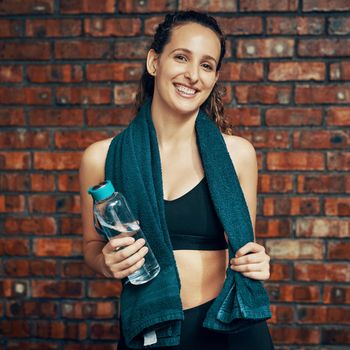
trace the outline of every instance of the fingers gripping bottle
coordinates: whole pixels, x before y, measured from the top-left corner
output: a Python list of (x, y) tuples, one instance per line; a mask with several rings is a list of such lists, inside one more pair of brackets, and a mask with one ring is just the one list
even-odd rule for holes
[(127, 277), (131, 283), (136, 285), (143, 284), (151, 280), (159, 274), (160, 267), (140, 227), (138, 222), (134, 217), (129, 208), (125, 198), (120, 192), (116, 192), (113, 185), (109, 179), (88, 189), (88, 193), (93, 196), (94, 204), (93, 208), (94, 214), (94, 220), (98, 222), (104, 233), (109, 240), (118, 236), (120, 237), (129, 236), (133, 237), (135, 241), (140, 238), (145, 239), (146, 243), (144, 245), (148, 247), (148, 251), (145, 257), (145, 261), (142, 267)]

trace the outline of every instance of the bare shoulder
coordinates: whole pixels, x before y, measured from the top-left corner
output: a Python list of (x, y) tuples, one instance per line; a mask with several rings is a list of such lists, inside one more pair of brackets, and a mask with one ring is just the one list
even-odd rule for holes
[(245, 171), (249, 171), (257, 167), (257, 163), (256, 152), (254, 147), (251, 142), (244, 138), (239, 136), (222, 134), (232, 161), (238, 176), (241, 177)]
[(93, 174), (90, 171), (94, 173), (94, 177), (99, 177), (102, 181), (104, 177), (104, 170), (107, 153), (111, 142), (113, 138), (110, 138), (98, 141), (88, 146), (83, 153), (80, 166), (80, 172), (84, 172), (85, 174), (90, 173), (91, 176)]

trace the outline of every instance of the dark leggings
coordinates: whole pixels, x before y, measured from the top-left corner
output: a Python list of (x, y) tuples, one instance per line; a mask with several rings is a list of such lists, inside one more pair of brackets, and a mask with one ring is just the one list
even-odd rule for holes
[[(161, 347), (153, 348), (151, 349), (166, 350), (250, 350), (273, 350), (274, 348), (273, 344), (266, 321), (257, 322), (248, 328), (240, 332), (231, 334), (218, 332), (202, 327), (202, 323), (209, 308), (214, 300), (190, 309), (184, 310), (184, 321), (182, 325), (181, 336), (181, 342), (179, 346), (173, 347)], [(124, 340), (122, 334), (118, 346), (118, 350), (132, 350), (125, 346)]]

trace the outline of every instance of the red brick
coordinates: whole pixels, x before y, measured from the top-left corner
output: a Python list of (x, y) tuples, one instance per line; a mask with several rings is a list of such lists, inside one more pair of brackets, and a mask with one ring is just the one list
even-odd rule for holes
[(319, 260), (323, 259), (324, 255), (324, 244), (322, 240), (306, 240), (284, 239), (269, 239), (265, 244), (268, 253), (273, 259), (306, 260)]
[(29, 41), (4, 42), (0, 44), (0, 60), (47, 60), (51, 58), (50, 49), (50, 43), (45, 42), (41, 42), (37, 40), (35, 42)]
[(66, 149), (84, 149), (91, 144), (97, 141), (108, 138), (108, 133), (100, 131), (84, 130), (86, 131), (56, 131), (54, 136), (55, 144), (56, 148), (61, 149), (61, 148)]
[(115, 350), (115, 345), (116, 344), (112, 343), (103, 342), (103, 344), (89, 344), (79, 343), (81, 344), (70, 343), (67, 341), (65, 341), (64, 344), (64, 350)]
[[(270, 276), (269, 281), (278, 281), (278, 282), (291, 280), (292, 279), (292, 275), (291, 266), (287, 263), (272, 262), (270, 266)], [(278, 292), (278, 287), (276, 290), (277, 294)]]
[(327, 259), (332, 260), (348, 260), (349, 258), (349, 252), (350, 244), (349, 242), (329, 241), (328, 244), (328, 252)]
[(12, 131), (0, 132), (0, 148), (5, 149), (18, 149), (39, 148), (47, 148), (49, 144), (49, 134), (46, 130), (45, 132), (41, 131), (29, 131), (18, 129), (16, 131)]
[(57, 82), (68, 83), (72, 83), (81, 82), (83, 79), (83, 71), (81, 66), (77, 65), (71, 65), (65, 64), (67, 65), (27, 65), (27, 77), (30, 82), (39, 83)]
[(234, 133), (246, 139), (247, 139), (257, 148), (289, 148), (289, 142), (288, 138), (289, 138), (288, 132), (284, 131), (268, 130), (261, 130), (255, 131), (257, 130), (251, 131), (241, 130)]
[(237, 40), (237, 58), (261, 58), (284, 57), (292, 57), (294, 53), (294, 39), (274, 38), (269, 38), (265, 39), (241, 39)]
[(318, 198), (310, 197), (293, 197), (280, 196), (276, 197), (265, 197), (263, 203), (263, 213), (265, 216), (286, 215), (316, 215), (320, 213), (320, 203)]
[(21, 320), (0, 320), (0, 329), (2, 334), (6, 339), (13, 338), (26, 338), (30, 337), (31, 333), (31, 327), (29, 321)]
[(350, 223), (346, 221), (342, 221), (338, 219), (324, 218), (305, 218), (303, 219), (297, 219), (296, 226), (296, 233), (297, 237), (326, 237), (324, 238), (333, 237), (348, 237), (350, 233)]
[(271, 309), (272, 315), (271, 319), (269, 319), (269, 324), (277, 324), (292, 323), (294, 320), (294, 308), (291, 306), (271, 305)]
[(99, 40), (90, 40), (86, 41), (78, 40), (63, 41), (59, 40), (55, 41), (55, 58), (58, 59), (108, 59), (112, 58), (112, 47), (111, 42), (103, 41)]
[(124, 105), (133, 104), (135, 100), (136, 94), (139, 85), (132, 83), (129, 84), (125, 84), (121, 85), (122, 84), (115, 85), (114, 90), (114, 103), (117, 105)]
[[(60, 234), (67, 234), (72, 235), (70, 234), (78, 235), (82, 235), (83, 231), (82, 230), (82, 224), (81, 219), (79, 216), (78, 218), (74, 217), (65, 217), (61, 218), (60, 223), (61, 229)], [(68, 189), (69, 188), (65, 189), (68, 190)]]
[(314, 328), (302, 327), (297, 327), (295, 325), (291, 326), (285, 326), (273, 327), (270, 331), (272, 338), (275, 343), (282, 344), (296, 345), (299, 344), (320, 344), (321, 338), (321, 331), (319, 327)]
[(31, 195), (29, 199), (29, 211), (32, 213), (54, 213), (56, 210), (56, 203), (55, 198), (51, 195)]
[(98, 1), (90, 0), (61, 0), (60, 5), (60, 12), (63, 14), (76, 14), (89, 13), (93, 14), (98, 13), (115, 13), (115, 0), (102, 0)]
[(232, 84), (228, 83), (220, 83), (219, 86), (224, 90), (222, 91), (223, 95), (221, 97), (222, 101), (224, 104), (225, 105), (231, 104), (233, 99), (232, 94)]
[(47, 37), (69, 37), (80, 36), (82, 32), (82, 28), (81, 21), (76, 19), (26, 19), (26, 35), (30, 37), (36, 37), (40, 38)]
[(335, 323), (346, 324), (350, 324), (350, 314), (349, 310), (343, 307), (319, 306), (315, 307), (316, 306), (298, 306), (297, 309), (298, 316), (298, 320), (303, 324), (314, 324), (316, 319), (317, 323), (324, 324)]
[(87, 266), (87, 264), (82, 261), (66, 261), (61, 263), (61, 276), (64, 277), (77, 278), (96, 277), (97, 275), (92, 269)]
[(291, 86), (259, 85), (242, 85), (240, 86), (236, 86), (235, 89), (238, 103), (246, 104), (247, 103), (270, 104), (286, 104), (290, 103), (291, 95)]
[(20, 173), (6, 172), (7, 173), (0, 174), (0, 187), (2, 191), (29, 191), (30, 189), (30, 179), (29, 174)]
[(263, 67), (262, 63), (244, 63), (228, 62), (224, 63), (220, 72), (220, 81), (263, 81)]
[(91, 325), (91, 329), (90, 330), (92, 339), (101, 339), (116, 340), (120, 338), (119, 329), (115, 322), (107, 322), (105, 321), (102, 323), (93, 322)]
[(82, 256), (82, 240), (60, 238), (54, 239), (56, 238), (38, 238), (34, 239), (33, 246), (33, 251), (36, 256), (68, 257), (77, 256)]
[(346, 61), (342, 62), (334, 63), (330, 64), (330, 76), (331, 80), (350, 80), (350, 62), (344, 62)]
[(172, 11), (176, 10), (176, 2), (173, 0), (163, 1), (165, 0), (159, 1), (152, 0), (148, 1), (142, 1), (135, 2), (131, 1), (122, 1), (118, 2), (118, 12), (125, 13), (144, 13), (161, 12), (165, 12)]
[(303, 302), (316, 303), (320, 302), (321, 294), (319, 286), (309, 286), (297, 284), (292, 285), (290, 284), (283, 284), (276, 286), (274, 285), (273, 287), (269, 286), (268, 290), (273, 302), (292, 302), (290, 303), (299, 302)]
[[(22, 22), (21, 20), (13, 19), (0, 19), (0, 38), (12, 37), (16, 37), (21, 36), (22, 32)], [(1, 9), (0, 12), (1, 14)]]
[(111, 89), (107, 87), (58, 87), (56, 90), (56, 99), (58, 103), (63, 104), (109, 104), (111, 101)]
[(15, 108), (17, 109), (12, 109), (8, 108), (0, 109), (0, 126), (23, 126), (24, 124), (24, 116), (23, 109), (18, 107)]
[(341, 103), (350, 103), (350, 86), (344, 85), (300, 85), (296, 87), (296, 103), (301, 104), (318, 104)]
[(319, 62), (269, 62), (269, 72), (268, 76), (269, 80), (276, 81), (304, 80), (325, 80), (325, 72), (326, 70), (325, 63)]
[(120, 295), (122, 287), (121, 282), (115, 279), (111, 281), (89, 281), (89, 286), (88, 293), (89, 297), (96, 298), (113, 297), (117, 297)]
[(1, 238), (0, 241), (0, 255), (3, 256), (25, 256), (29, 255), (30, 250), (29, 243), (28, 239), (19, 239), (5, 238)]
[(52, 318), (57, 317), (57, 311), (58, 307), (57, 303), (44, 301), (20, 300), (15, 301), (9, 301), (7, 304), (7, 316), (11, 317), (42, 318), (40, 317), (48, 318)]
[(291, 224), (290, 220), (286, 219), (275, 219), (263, 220), (258, 218), (256, 222), (256, 236), (259, 237), (289, 237), (291, 233)]
[(55, 218), (46, 216), (44, 217), (39, 217), (31, 216), (30, 218), (10, 217), (6, 217), (4, 220), (4, 232), (10, 234), (49, 234), (51, 235), (56, 233), (56, 227)]
[(269, 174), (261, 174), (258, 179), (258, 193), (269, 193), (273, 192), (280, 193), (289, 193), (293, 191), (293, 179), (292, 175), (285, 175), (277, 174), (279, 175)]
[(75, 170), (79, 168), (80, 164), (80, 160), (82, 155), (81, 152), (34, 152), (34, 168), (38, 170), (38, 169), (45, 170)]
[(220, 26), (226, 35), (240, 35), (261, 34), (263, 31), (262, 18), (258, 17), (246, 16), (231, 18), (233, 17), (224, 17), (218, 16), (216, 18)]
[(318, 35), (323, 34), (325, 26), (325, 19), (321, 17), (296, 17), (294, 16), (288, 17), (282, 16), (284, 17), (267, 17), (267, 34), (282, 35)]
[(151, 44), (151, 38), (146, 38), (143, 40), (128, 38), (127, 40), (119, 39), (114, 42), (114, 58), (121, 59), (145, 59), (147, 55), (148, 50)]
[(96, 319), (94, 318), (101, 319), (112, 318), (116, 316), (116, 306), (114, 302), (110, 301), (102, 302), (103, 301), (89, 302), (81, 302), (65, 302), (61, 304), (62, 312), (62, 316), (66, 318), (77, 319)]
[(23, 71), (21, 66), (19, 65), (1, 65), (0, 68), (0, 83), (15, 83), (22, 82), (23, 76)]
[(19, 212), (23, 212), (25, 208), (25, 199), (23, 195), (0, 195), (0, 213)]
[(350, 286), (342, 286), (336, 285), (338, 286), (330, 285), (325, 285), (324, 288), (323, 299), (323, 303), (326, 304), (350, 304)]
[(226, 108), (225, 111), (225, 117), (230, 124), (236, 126), (257, 126), (261, 125), (261, 122), (260, 109), (256, 108), (244, 107), (239, 107), (235, 108)]
[(9, 87), (0, 87), (0, 103), (5, 105), (9, 104), (16, 105), (46, 105), (51, 103), (51, 88), (45, 87), (35, 87), (23, 87), (19, 88)]
[(267, 169), (270, 170), (308, 170), (323, 170), (325, 167), (324, 155), (319, 152), (303, 152), (295, 151), (293, 152), (271, 152), (267, 154)]
[(329, 34), (341, 35), (345, 35), (350, 33), (350, 18), (348, 17), (332, 17), (328, 19), (329, 23), (329, 25), (328, 30)]
[(84, 29), (85, 33), (91, 36), (96, 37), (117, 37), (122, 36), (120, 37), (130, 36), (128, 37), (139, 35), (141, 32), (141, 20), (137, 18), (86, 18), (84, 22)]
[(59, 191), (64, 192), (73, 192), (71, 191), (79, 192), (80, 187), (79, 185), (79, 181), (78, 174), (61, 174), (63, 175), (58, 175), (58, 187)]
[(53, 192), (55, 189), (55, 176), (51, 174), (41, 173), (39, 174), (31, 174), (31, 187), (32, 191), (41, 192), (49, 192), (49, 191)]
[(135, 112), (130, 108), (115, 108), (111, 109), (101, 108), (89, 108), (87, 111), (87, 125), (92, 127), (97, 126), (127, 126), (135, 116)]
[(121, 63), (117, 63), (95, 64), (89, 64), (86, 68), (87, 80), (92, 81), (138, 81), (141, 77), (143, 70), (143, 64), (139, 63)]
[(314, 108), (271, 108), (266, 111), (266, 115), (265, 119), (268, 126), (297, 126), (320, 125), (322, 122), (322, 110)]
[(316, 149), (322, 149), (329, 148), (333, 149), (342, 148), (349, 148), (350, 144), (350, 135), (344, 131), (336, 131), (316, 130), (311, 131), (297, 131), (293, 133), (293, 148)]
[(298, 1), (296, 0), (278, 0), (280, 1), (274, 0), (241, 0), (240, 3), (240, 11), (244, 12), (247, 11), (296, 11), (298, 8)]
[(350, 39), (303, 39), (299, 41), (298, 48), (298, 55), (306, 57), (333, 57), (337, 58), (340, 56), (350, 56)]
[(325, 0), (304, 0), (303, 3), (303, 11), (341, 11), (350, 10), (350, 5), (348, 1), (346, 0), (331, 0), (333, 1)]
[(32, 334), (37, 338), (43, 338), (64, 339), (65, 337), (65, 323), (62, 321), (54, 321), (44, 320), (46, 321), (42, 321), (32, 322)]
[(199, 11), (214, 12), (223, 12), (227, 13), (232, 12), (236, 12), (237, 10), (237, 1), (235, 0), (228, 1), (222, 0), (211, 0), (202, 2), (194, 0), (180, 0), (179, 3), (179, 10), (182, 10), (195, 9)]
[(349, 329), (340, 329), (333, 327), (328, 327), (326, 328), (322, 328), (322, 341), (326, 344), (333, 344), (337, 345), (342, 344), (350, 344), (350, 334), (348, 330)]
[(29, 112), (29, 125), (34, 126), (46, 126), (44, 127), (53, 126), (62, 126), (66, 127), (73, 126), (83, 126), (83, 110), (75, 108), (66, 109), (62, 108), (57, 109), (49, 108), (42, 109), (38, 108), (39, 109), (31, 109)]
[(144, 34), (147, 35), (152, 36), (154, 35), (159, 24), (164, 21), (164, 16), (151, 16), (153, 17), (149, 17), (144, 20)]
[(299, 175), (297, 179), (298, 188), (298, 192), (323, 193), (339, 193), (350, 192), (350, 181), (346, 175), (338, 174), (323, 175), (316, 174), (318, 175), (313, 175)]
[(37, 298), (81, 298), (83, 295), (83, 282), (64, 281), (42, 280), (31, 280), (32, 292), (32, 297)]
[(333, 198), (327, 197), (329, 198), (325, 198), (325, 204), (324, 202), (325, 210), (325, 214), (329, 216), (343, 216), (350, 217), (350, 197)]
[(56, 262), (53, 260), (41, 260), (43, 259), (37, 260), (32, 259), (30, 260), (24, 260), (15, 258), (15, 260), (9, 260), (5, 261), (4, 266), (4, 270), (7, 276), (16, 277), (26, 277), (33, 276), (44, 277), (42, 276), (48, 277), (52, 277), (56, 276)]
[(346, 152), (342, 151), (343, 152), (328, 152), (327, 155), (327, 166), (328, 170), (342, 170), (347, 171), (345, 170), (350, 170), (350, 152)]
[(29, 169), (31, 164), (30, 153), (28, 152), (0, 152), (0, 169), (12, 170), (16, 170)]
[(54, 10), (54, 0), (28, 0), (24, 1), (20, 0), (2, 0), (0, 4), (0, 14), (12, 15), (17, 14), (53, 14)]
[(345, 282), (349, 281), (350, 275), (350, 264), (334, 263), (295, 263), (295, 279), (305, 281), (319, 281), (323, 282), (328, 281), (341, 282)]

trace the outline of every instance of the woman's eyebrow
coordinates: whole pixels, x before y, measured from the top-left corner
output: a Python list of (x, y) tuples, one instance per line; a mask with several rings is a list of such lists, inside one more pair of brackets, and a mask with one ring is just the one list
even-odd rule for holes
[[(172, 54), (174, 52), (180, 50), (178, 51), (183, 51), (187, 53), (192, 55), (192, 51), (186, 48), (177, 48), (173, 50), (169, 53)], [(207, 59), (212, 60), (216, 63), (217, 63), (216, 59), (209, 55), (204, 55), (203, 58)]]

